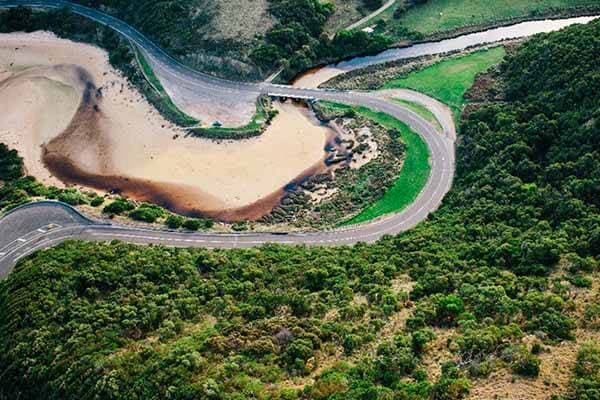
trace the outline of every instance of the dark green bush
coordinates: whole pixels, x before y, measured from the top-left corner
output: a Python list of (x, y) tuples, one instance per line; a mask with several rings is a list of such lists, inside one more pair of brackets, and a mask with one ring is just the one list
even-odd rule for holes
[(98, 207), (104, 203), (104, 197), (99, 196), (95, 196), (91, 199), (90, 204), (93, 207)]
[(165, 215), (165, 210), (161, 207), (156, 205), (148, 204), (144, 203), (134, 210), (129, 213), (129, 217), (135, 220), (144, 222), (149, 223), (153, 223), (157, 220)]
[(183, 224), (184, 223), (184, 219), (183, 217), (178, 215), (170, 214), (167, 218), (165, 222), (168, 228), (172, 229), (176, 229), (180, 228)]
[(135, 204), (127, 199), (119, 198), (114, 201), (103, 208), (103, 212), (107, 214), (111, 214), (120, 215), (126, 212), (131, 211), (135, 209)]
[(198, 219), (188, 219), (183, 222), (182, 227), (188, 230), (195, 231), (199, 230), (201, 226), (201, 221)]
[(75, 189), (66, 189), (60, 193), (57, 198), (60, 201), (74, 206), (83, 204), (87, 204), (87, 197), (82, 194)]
[(526, 377), (533, 378), (539, 376), (541, 360), (538, 357), (530, 352), (523, 346), (510, 346), (503, 350), (502, 358), (509, 363), (513, 373)]

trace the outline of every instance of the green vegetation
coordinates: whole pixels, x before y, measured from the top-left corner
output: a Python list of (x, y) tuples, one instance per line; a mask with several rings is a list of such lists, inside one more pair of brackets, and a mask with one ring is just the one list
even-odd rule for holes
[(412, 72), (405, 76), (393, 80), (385, 84), (383, 88), (409, 88), (427, 94), (445, 103), (451, 107), (457, 117), (461, 112), (465, 102), (464, 96), (468, 89), (472, 86), (477, 74), (487, 70), (492, 66), (500, 63), (506, 53), (504, 47), (501, 46), (475, 52), (466, 55), (450, 58), (418, 71)]
[(170, 229), (178, 229), (182, 226), (185, 221), (184, 217), (177, 215), (173, 214), (168, 216), (165, 222), (165, 225)]
[(48, 187), (43, 185), (30, 176), (24, 176), (23, 160), (15, 150), (10, 150), (4, 143), (0, 143), (0, 213), (6, 211), (23, 204), (30, 202), (32, 197), (40, 197), (64, 202), (74, 206), (78, 205), (89, 204), (95, 207), (100, 205), (97, 194), (92, 193), (82, 193), (75, 189), (71, 188), (60, 189), (52, 186)]
[(188, 219), (184, 221), (181, 225), (184, 229), (192, 231), (197, 231), (201, 229), (202, 228), (206, 229), (210, 229), (213, 225), (213, 221), (206, 219)]
[(394, 102), (401, 105), (417, 114), (422, 117), (429, 122), (441, 132), (443, 129), (439, 122), (432, 112), (424, 106), (416, 102), (399, 99), (393, 99)]
[[(504, 60), (494, 77), (505, 89), (503, 102), (480, 104), (465, 117), (458, 145), (456, 183), (439, 210), (428, 221), (401, 235), (350, 247), (263, 246), (259, 248), (227, 250), (187, 249), (108, 243), (69, 242), (23, 259), (8, 278), (0, 283), (0, 398), (95, 399), (169, 398), (173, 400), (204, 399), (308, 399), (355, 400), (374, 399), (461, 400), (480, 382), (477, 378), (499, 369), (534, 379), (539, 368), (560, 358), (538, 357), (535, 353), (552, 351), (559, 342), (574, 340), (582, 332), (598, 335), (584, 318), (597, 316), (595, 292), (569, 283), (574, 276), (588, 277), (598, 288), (600, 247), (600, 78), (597, 56), (600, 52), (600, 21), (533, 38)], [(597, 345), (582, 346), (566, 400), (598, 399), (599, 353)]]
[(214, 221), (207, 219), (197, 219), (193, 218), (189, 219), (179, 215), (171, 213), (162, 207), (154, 204), (144, 203), (137, 204), (124, 198), (116, 198), (103, 208), (103, 213), (110, 218), (117, 216), (125, 216), (135, 221), (147, 223), (163, 223), (168, 229), (178, 229), (182, 228), (187, 230), (196, 231), (202, 228), (209, 229), (213, 227)]
[(340, 31), (332, 38), (324, 32), (326, 22), (336, 9), (333, 3), (316, 0), (269, 0), (269, 11), (278, 22), (265, 34), (263, 43), (259, 44), (252, 52), (250, 56), (253, 61), (264, 73), (273, 71), (273, 66), (282, 66), (284, 69), (280, 79), (287, 80), (317, 64), (326, 62), (356, 54), (374, 53), (383, 50), (392, 43), (381, 35), (370, 35), (361, 31)]
[(129, 200), (121, 198), (117, 198), (117, 199), (109, 204), (103, 208), (103, 212), (107, 214), (120, 215), (126, 212), (133, 211), (135, 208), (135, 204)]
[(165, 217), (166, 211), (161, 207), (153, 204), (141, 203), (135, 210), (131, 211), (128, 215), (131, 219), (148, 223), (154, 223), (159, 219)]
[(406, 157), (399, 175), (395, 182), (385, 193), (382, 198), (369, 206), (356, 216), (345, 223), (345, 225), (365, 222), (386, 214), (400, 211), (412, 203), (421, 191), (427, 181), (431, 171), (431, 167), (429, 163), (429, 153), (426, 145), (420, 137), (403, 123), (391, 117), (386, 114), (365, 109), (360, 109), (360, 112), (376, 121), (389, 129), (396, 129), (407, 148)]
[[(4, 143), (0, 143), (0, 210), (8, 210), (29, 201), (29, 194), (27, 190), (30, 185), (31, 179), (23, 179), (23, 164), (22, 159), (18, 154), (16, 150), (10, 150)], [(29, 190), (31, 193), (33, 190)]]
[(326, 24), (325, 29), (328, 34), (334, 34), (338, 31), (347, 27), (371, 12), (371, 11), (362, 6), (364, 2), (361, 0), (332, 0), (335, 6), (334, 14), (329, 18)]
[(402, 25), (410, 29), (429, 35), (442, 31), (451, 31), (475, 25), (490, 25), (505, 21), (521, 18), (528, 18), (554, 14), (566, 10), (589, 6), (598, 6), (598, 2), (594, 0), (543, 0), (537, 1), (507, 0), (497, 0), (492, 3), (486, 0), (437, 0), (425, 2), (425, 4), (410, 8), (399, 20)]

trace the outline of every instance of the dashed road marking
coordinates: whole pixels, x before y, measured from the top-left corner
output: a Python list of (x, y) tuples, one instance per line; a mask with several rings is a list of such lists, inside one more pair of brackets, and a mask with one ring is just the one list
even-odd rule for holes
[(16, 240), (23, 243), (27, 241), (27, 240), (23, 238), (19, 238)]

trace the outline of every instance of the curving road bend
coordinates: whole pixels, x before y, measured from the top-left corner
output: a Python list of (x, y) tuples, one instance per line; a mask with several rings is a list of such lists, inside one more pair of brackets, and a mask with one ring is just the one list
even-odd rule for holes
[[(227, 248), (248, 247), (269, 243), (315, 245), (343, 245), (361, 242), (372, 242), (387, 234), (395, 234), (408, 230), (427, 218), (432, 211), (436, 210), (451, 187), (454, 174), (454, 135), (441, 135), (430, 123), (411, 111), (382, 97), (366, 93), (297, 88), (289, 86), (264, 83), (243, 83), (224, 80), (192, 70), (176, 61), (139, 32), (122, 21), (98, 11), (63, 1), (0, 1), (0, 8), (22, 5), (47, 8), (68, 7), (77, 13), (111, 27), (138, 45), (146, 55), (151, 58), (153, 66), (179, 79), (180, 84), (194, 90), (210, 91), (215, 98), (244, 100), (263, 94), (274, 96), (317, 99), (362, 106), (381, 111), (403, 121), (422, 137), (430, 151), (431, 174), (425, 186), (414, 202), (401, 212), (383, 217), (367, 223), (328, 231), (304, 233), (298, 232), (284, 234), (262, 233), (223, 234), (215, 233), (190, 233), (127, 227), (91, 220), (65, 204), (54, 202), (42, 202), (30, 204), (14, 210), (0, 219), (0, 277), (6, 276), (19, 259), (37, 250), (47, 248), (69, 239), (105, 241), (115, 239), (140, 244), (161, 244), (170, 246)], [(455, 132), (452, 120), (442, 117), (439, 108), (430, 108), (442, 123), (445, 132)]]
[[(93, 240), (97, 241), (118, 240), (142, 244), (158, 244), (182, 247), (238, 248), (255, 246), (267, 243), (317, 245), (345, 245), (360, 242), (373, 242), (387, 234), (395, 234), (408, 230), (427, 218), (432, 211), (436, 210), (451, 187), (454, 174), (454, 142), (451, 137), (438, 133), (434, 127), (417, 115), (385, 100), (363, 94), (329, 94), (324, 99), (369, 107), (389, 114), (404, 121), (424, 139), (430, 151), (431, 174), (425, 186), (414, 202), (402, 211), (362, 224), (337, 229), (318, 232), (264, 233), (240, 233), (232, 234), (210, 233), (193, 233), (128, 227), (91, 220), (69, 206), (58, 202), (44, 202), (32, 203), (16, 209), (0, 219), (0, 278), (6, 276), (19, 259), (40, 249), (48, 248), (69, 239)], [(444, 131), (453, 131), (453, 127), (445, 126)]]

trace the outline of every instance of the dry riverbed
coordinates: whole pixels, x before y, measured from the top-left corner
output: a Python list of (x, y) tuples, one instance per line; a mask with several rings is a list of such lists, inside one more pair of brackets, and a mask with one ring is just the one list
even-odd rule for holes
[(224, 219), (257, 218), (274, 206), (283, 194), (283, 187), (323, 163), (325, 156), (324, 145), (332, 130), (317, 123), (306, 110), (288, 103), (276, 105), (279, 114), (264, 134), (257, 138), (234, 142), (216, 142), (205, 139), (185, 137), (185, 132), (164, 120), (108, 63), (106, 52), (95, 47), (60, 39), (46, 33), (0, 35), (0, 140), (23, 155), (27, 172), (44, 183), (60, 186), (76, 184), (102, 191), (115, 189), (138, 200), (153, 201), (182, 213), (200, 212)]

